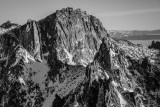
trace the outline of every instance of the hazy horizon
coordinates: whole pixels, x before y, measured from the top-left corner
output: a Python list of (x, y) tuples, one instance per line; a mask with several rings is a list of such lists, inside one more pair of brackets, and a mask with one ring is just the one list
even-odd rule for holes
[(53, 13), (57, 10), (61, 10), (62, 8), (73, 7), (73, 9), (75, 9), (79, 8), (84, 11), (85, 11), (89, 14), (99, 18), (106, 30), (155, 30), (160, 29), (160, 0), (98, 0), (48, 0), (44, 1), (40, 0), (16, 0), (12, 1), (6, 0), (1, 0), (0, 3), (0, 15), (1, 13), (0, 21), (0, 25), (8, 20), (9, 20), (15, 23), (22, 25), (26, 23), (28, 19), (39, 20), (44, 18), (49, 15)]

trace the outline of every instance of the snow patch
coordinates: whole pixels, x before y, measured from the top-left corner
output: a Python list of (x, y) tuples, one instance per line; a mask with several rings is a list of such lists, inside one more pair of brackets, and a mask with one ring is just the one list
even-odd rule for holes
[(119, 85), (114, 81), (112, 81), (112, 84), (116, 87)]
[(35, 59), (24, 49), (20, 48), (17, 53), (17, 57), (23, 57), (24, 58), (24, 62), (27, 63), (29, 63), (29, 59), (33, 61), (35, 61)]
[(66, 54), (67, 54), (68, 60), (69, 58), (68, 64), (72, 65), (76, 65), (76, 63), (72, 61), (73, 57), (65, 48), (63, 48)]
[(115, 57), (116, 55), (116, 53), (111, 49), (110, 48), (110, 53), (111, 57)]
[(150, 63), (155, 63), (155, 60), (151, 59), (150, 58)]
[(35, 61), (35, 60), (25, 49), (25, 56), (22, 56), (25, 58), (25, 62), (28, 63), (29, 63), (29, 60)]
[(128, 89), (124, 87), (124, 89), (123, 87), (124, 91), (134, 92), (132, 88)]
[(115, 81), (112, 81), (112, 83), (115, 87), (113, 88), (115, 89), (120, 100), (121, 107), (125, 107), (126, 103), (127, 104), (125, 100), (124, 100), (122, 96), (116, 88), (118, 85)]
[(116, 61), (114, 64), (114, 67), (119, 68), (119, 66)]
[(106, 79), (109, 79), (109, 75), (105, 72), (104, 72), (106, 77), (108, 78)]
[(24, 85), (26, 85), (24, 79), (21, 77), (19, 77), (19, 82)]
[(85, 67), (86, 67), (88, 63), (82, 59), (80, 60), (82, 65)]
[(116, 91), (120, 100), (120, 103), (121, 107), (125, 107), (126, 103), (127, 104), (125, 100), (124, 100), (122, 96), (116, 88), (114, 88)]

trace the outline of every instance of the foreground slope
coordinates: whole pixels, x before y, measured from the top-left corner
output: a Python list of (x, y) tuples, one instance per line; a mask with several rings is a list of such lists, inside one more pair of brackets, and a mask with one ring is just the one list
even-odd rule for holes
[(0, 36), (0, 94), (1, 107), (136, 107), (152, 106), (156, 107), (159, 105), (160, 95), (160, 77), (160, 71), (155, 61), (159, 52), (159, 51), (142, 47), (123, 40), (116, 41), (110, 37), (100, 21), (92, 15), (88, 15), (85, 11), (81, 11), (80, 9), (74, 10), (71, 8), (67, 8), (57, 11), (51, 15), (39, 21), (28, 20), (26, 24), (15, 28), (1, 35)]

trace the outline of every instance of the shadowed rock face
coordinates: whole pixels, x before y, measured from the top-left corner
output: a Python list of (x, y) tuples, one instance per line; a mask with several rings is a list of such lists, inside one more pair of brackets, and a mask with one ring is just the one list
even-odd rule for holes
[(158, 107), (160, 99), (160, 78), (159, 80), (160, 70), (158, 64), (154, 62), (157, 58), (159, 51), (138, 46), (126, 41), (121, 40), (117, 41), (112, 39), (102, 25), (100, 21), (96, 18), (79, 9), (75, 10), (71, 8), (65, 8), (67, 9), (58, 10), (51, 15), (39, 21), (28, 20), (26, 24), (8, 31), (0, 36), (0, 103), (2, 107), (151, 107), (149, 106)]

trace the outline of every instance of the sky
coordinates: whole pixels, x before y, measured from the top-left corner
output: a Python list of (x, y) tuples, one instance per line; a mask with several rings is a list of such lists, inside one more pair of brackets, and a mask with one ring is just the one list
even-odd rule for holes
[(106, 30), (151, 30), (160, 29), (160, 0), (0, 0), (0, 25), (8, 20), (9, 20), (15, 23), (21, 24), (21, 25), (26, 23), (28, 19), (38, 20), (42, 19), (60, 9), (68, 7), (72, 7), (75, 9), (80, 8), (85, 11), (89, 14), (99, 18)]

